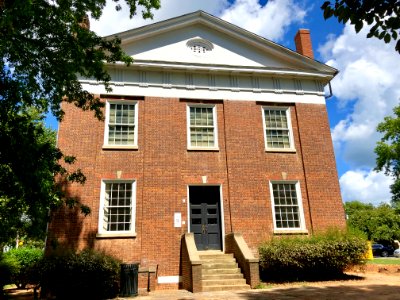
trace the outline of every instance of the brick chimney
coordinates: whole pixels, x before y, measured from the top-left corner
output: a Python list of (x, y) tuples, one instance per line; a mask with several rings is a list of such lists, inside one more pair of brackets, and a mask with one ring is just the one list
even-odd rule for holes
[(307, 29), (299, 29), (297, 33), (296, 34), (295, 39), (296, 51), (299, 53), (312, 59), (314, 59), (310, 34), (310, 31)]

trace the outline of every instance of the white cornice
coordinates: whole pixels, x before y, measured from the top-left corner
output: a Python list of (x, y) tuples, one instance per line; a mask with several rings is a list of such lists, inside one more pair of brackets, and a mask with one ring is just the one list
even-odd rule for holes
[(298, 103), (321, 104), (325, 104), (325, 99), (323, 93), (306, 93), (298, 94), (292, 91), (284, 90), (277, 92), (273, 90), (261, 89), (256, 92), (250, 89), (240, 89), (235, 91), (221, 88), (214, 90), (204, 87), (196, 87), (193, 89), (189, 89), (185, 86), (172, 86), (169, 88), (165, 88), (159, 85), (149, 85), (145, 87), (131, 83), (111, 83), (112, 93), (106, 91), (104, 86), (95, 82), (81, 81), (83, 89), (93, 94), (125, 95), (136, 96), (168, 98), (198, 99), (202, 99), (202, 101), (215, 100), (246, 101), (256, 101), (268, 103)]
[(334, 74), (327, 72), (323, 72), (308, 70), (307, 71), (291, 69), (270, 68), (262, 67), (255, 67), (237, 66), (221, 65), (193, 64), (175, 62), (159, 61), (155, 61), (135, 60), (133, 64), (129, 67), (127, 67), (124, 63), (108, 64), (109, 67), (125, 68), (129, 71), (129, 68), (166, 71), (164, 70), (179, 72), (186, 72), (188, 71), (198, 73), (212, 73), (225, 74), (227, 75), (232, 74), (255, 75), (275, 77), (302, 78), (315, 79), (322, 80), (325, 84), (333, 78)]

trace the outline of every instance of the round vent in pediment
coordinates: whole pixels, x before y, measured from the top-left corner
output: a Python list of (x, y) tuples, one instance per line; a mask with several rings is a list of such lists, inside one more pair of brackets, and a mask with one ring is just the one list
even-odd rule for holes
[(195, 39), (189, 40), (187, 43), (187, 47), (195, 54), (200, 55), (205, 54), (213, 50), (213, 48), (214, 48), (212, 43), (206, 40), (197, 38)]

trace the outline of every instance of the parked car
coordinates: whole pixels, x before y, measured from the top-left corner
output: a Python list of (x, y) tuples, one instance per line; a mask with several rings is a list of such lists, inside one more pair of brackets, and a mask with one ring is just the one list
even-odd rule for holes
[(400, 249), (395, 249), (397, 250), (394, 250), (393, 256), (396, 257), (400, 258)]
[(372, 251), (374, 256), (379, 256), (386, 257), (390, 255), (393, 255), (394, 249), (392, 246), (387, 246), (380, 244), (373, 244), (372, 247)]

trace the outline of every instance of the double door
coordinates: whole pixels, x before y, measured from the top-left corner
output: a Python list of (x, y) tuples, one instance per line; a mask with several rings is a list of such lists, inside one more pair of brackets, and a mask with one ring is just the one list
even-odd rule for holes
[(198, 250), (221, 250), (222, 246), (221, 239), (221, 227), (220, 204), (220, 186), (190, 186), (189, 189), (190, 213), (190, 231), (194, 233), (195, 242)]

